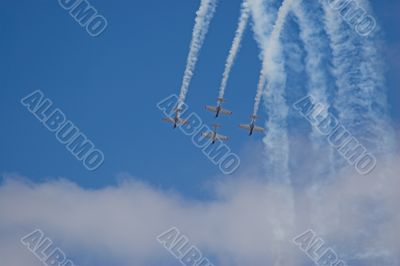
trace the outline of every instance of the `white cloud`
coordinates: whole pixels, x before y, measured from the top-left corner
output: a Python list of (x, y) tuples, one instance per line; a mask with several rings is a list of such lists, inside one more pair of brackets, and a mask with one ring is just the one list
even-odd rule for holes
[[(268, 184), (249, 176), (235, 178), (215, 184), (217, 199), (209, 202), (201, 202), (185, 199), (176, 194), (160, 191), (136, 181), (132, 178), (115, 187), (109, 187), (97, 190), (87, 190), (65, 180), (61, 180), (39, 184), (33, 184), (14, 177), (7, 177), (0, 188), (0, 257), (3, 265), (12, 266), (28, 265), (33, 266), (40, 265), (37, 260), (19, 241), (20, 237), (40, 228), (79, 265), (100, 265), (105, 262), (109, 265), (163, 265), (180, 265), (157, 241), (155, 237), (174, 225), (212, 259), (215, 265), (286, 265), (309, 265), (311, 261), (290, 241), (293, 237), (310, 228), (321, 234), (329, 245), (336, 247), (338, 255), (364, 263), (351, 265), (375, 266), (373, 257), (386, 252), (399, 261), (400, 233), (398, 225), (400, 221), (400, 197), (398, 190), (400, 183), (398, 176), (400, 160), (396, 159), (394, 163), (377, 169), (370, 176), (361, 176), (354, 174), (344, 174), (336, 179), (335, 184), (302, 190), (276, 184)], [(364, 261), (361, 256), (369, 256)]]

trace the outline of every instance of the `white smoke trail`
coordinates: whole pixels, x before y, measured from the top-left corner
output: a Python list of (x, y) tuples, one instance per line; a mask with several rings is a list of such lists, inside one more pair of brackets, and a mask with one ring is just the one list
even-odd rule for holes
[(260, 59), (262, 60), (264, 52), (268, 43), (268, 40), (273, 29), (273, 26), (276, 19), (276, 9), (270, 4), (264, 0), (247, 0), (248, 2), (251, 13), (253, 20), (252, 29), (254, 33), (254, 36), (260, 49)]
[[(326, 66), (328, 61), (328, 53), (326, 52), (329, 48), (326, 44), (326, 38), (323, 25), (323, 19), (319, 16), (312, 16), (317, 10), (309, 8), (306, 4), (305, 0), (301, 0), (293, 2), (293, 12), (297, 20), (300, 31), (300, 38), (304, 46), (306, 54), (305, 62), (308, 81), (308, 94), (312, 96), (315, 101), (323, 105), (326, 109), (319, 114), (326, 117), (330, 106), (328, 96), (328, 71)], [(314, 148), (317, 152), (324, 148), (328, 154), (327, 160), (322, 160), (318, 167), (322, 169), (316, 171), (317, 175), (329, 169), (332, 174), (334, 171), (334, 152), (331, 146), (327, 145), (325, 140), (315, 127), (312, 127), (311, 140)]]
[[(363, 83), (361, 85), (364, 93), (369, 92), (371, 96), (372, 103), (368, 106), (370, 109), (370, 118), (373, 124), (375, 133), (375, 137), (377, 141), (375, 145), (378, 146), (377, 152), (383, 153), (394, 152), (396, 143), (394, 130), (392, 126), (388, 108), (386, 81), (384, 71), (385, 71), (382, 52), (381, 41), (378, 34), (376, 36), (372, 36), (369, 38), (364, 38), (365, 43), (364, 43), (362, 51), (362, 63), (360, 66), (360, 71), (362, 74)], [(359, 0), (360, 6), (366, 10), (370, 14), (374, 16), (373, 11), (368, 0)], [(379, 33), (379, 26), (376, 30)]]
[(191, 80), (192, 79), (196, 63), (197, 63), (199, 53), (204, 41), (206, 35), (208, 31), (209, 25), (212, 19), (216, 9), (217, 0), (201, 0), (200, 6), (196, 14), (195, 24), (193, 30), (192, 37), (189, 54), (187, 60), (186, 68), (185, 69), (178, 102), (178, 108), (181, 108), (185, 100)]
[(268, 90), (265, 96), (265, 99), (269, 117), (267, 124), (267, 134), (264, 140), (266, 147), (267, 159), (266, 166), (271, 177), (276, 178), (281, 182), (286, 183), (290, 183), (289, 172), (289, 145), (286, 121), (288, 114), (288, 107), (286, 103), (285, 95), (286, 77), (284, 61), (280, 40), (280, 36), (284, 26), (286, 18), (291, 8), (292, 0), (284, 0), (276, 16), (276, 21), (270, 26), (264, 27), (264, 22), (269, 19), (264, 17), (272, 15), (265, 12), (257, 13), (261, 10), (269, 10), (269, 8), (265, 9), (261, 1), (254, 1), (252, 10), (258, 10), (254, 15), (254, 29), (257, 40), (262, 51), (262, 67), (255, 100), (253, 115), (257, 114), (262, 94), (263, 94), (266, 82), (268, 79)]
[(308, 81), (309, 93), (316, 101), (329, 108), (327, 94), (327, 76), (326, 69), (324, 66), (324, 58), (326, 54), (325, 40), (320, 40), (324, 37), (323, 28), (320, 21), (310, 19), (310, 13), (305, 11), (304, 0), (302, 0), (293, 2), (293, 12), (297, 20), (300, 30), (300, 37), (304, 46), (306, 54), (306, 69)]
[[(340, 10), (336, 10), (323, 1), (322, 5), (325, 15), (325, 28), (331, 41), (331, 48), (333, 56), (332, 63), (333, 68), (332, 73), (336, 79), (337, 95), (334, 104), (341, 121), (374, 155), (389, 154), (395, 146), (392, 129), (389, 125), (388, 107), (385, 89), (385, 82), (377, 36), (371, 35), (367, 37), (358, 35), (354, 28), (348, 25), (339, 14)], [(398, 254), (392, 254), (378, 245), (368, 247), (370, 253), (354, 252), (348, 255), (352, 260), (362, 259), (370, 262), (378, 259), (377, 265), (396, 265), (386, 262)], [(374, 237), (372, 231), (367, 234), (357, 235), (355, 239), (365, 242), (374, 243)], [(372, 12), (369, 8), (368, 1), (360, 0), (358, 4)], [(380, 180), (385, 180), (388, 169), (385, 169), (379, 176)], [(380, 227), (380, 222), (373, 222)]]
[(221, 83), (219, 93), (219, 98), (224, 98), (224, 95), (227, 84), (232, 67), (236, 58), (238, 52), (240, 48), (240, 44), (242, 40), (244, 32), (246, 28), (248, 21), (250, 13), (248, 4), (246, 0), (244, 0), (241, 7), (241, 12), (238, 25), (237, 28), (233, 42), (226, 62), (222, 80)]
[[(339, 10), (334, 9), (323, 1), (322, 5), (325, 13), (325, 28), (331, 41), (331, 48), (333, 55), (332, 63), (333, 69), (332, 74), (336, 78), (337, 94), (334, 104), (340, 119), (349, 129), (354, 134), (370, 149), (383, 153), (387, 152), (394, 147), (392, 134), (389, 125), (385, 84), (382, 63), (382, 57), (379, 53), (376, 36), (363, 37), (358, 35), (354, 28), (348, 25), (339, 14)], [(359, 1), (366, 7), (367, 2)]]
[(279, 214), (279, 217), (286, 222), (275, 229), (275, 237), (277, 245), (276, 256), (273, 265), (288, 265), (287, 261), (282, 256), (282, 244), (288, 237), (287, 232), (292, 230), (294, 226), (294, 205), (289, 174), (289, 144), (286, 120), (288, 113), (288, 109), (284, 96), (286, 78), (280, 42), (280, 34), (283, 28), (286, 17), (290, 9), (290, 1), (285, 0), (277, 11), (270, 0), (265, 1), (259, 0), (249, 0), (250, 7), (253, 20), (253, 29), (256, 40), (261, 51), (260, 56), (262, 63), (262, 68), (257, 92), (258, 100), (253, 114), (256, 115), (263, 90), (267, 79), (271, 88), (271, 94), (264, 98), (268, 106), (272, 107), (268, 109), (269, 115), (269, 120), (267, 124), (267, 136), (264, 140), (266, 148), (266, 157), (265, 166), (269, 177), (278, 183), (288, 185), (289, 189), (288, 193), (279, 195), (279, 199), (286, 206), (286, 210)]
[(268, 44), (262, 48), (264, 49), (263, 53), (262, 68), (256, 94), (254, 106), (253, 111), (253, 115), (257, 115), (260, 103), (261, 98), (266, 82), (267, 78), (271, 77), (272, 79), (277, 70), (281, 74), (285, 73), (276, 69), (276, 66), (273, 66), (274, 62), (272, 61), (279, 61), (275, 59), (282, 59), (281, 57), (280, 36), (287, 16), (290, 10), (292, 4), (292, 0), (284, 0), (284, 1), (279, 9), (276, 22), (275, 23), (271, 34), (269, 38), (263, 40), (263, 41), (267, 40)]

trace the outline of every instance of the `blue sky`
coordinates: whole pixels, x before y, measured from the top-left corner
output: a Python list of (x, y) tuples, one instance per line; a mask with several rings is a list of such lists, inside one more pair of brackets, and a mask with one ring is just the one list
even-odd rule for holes
[[(108, 21), (108, 27), (101, 36), (93, 38), (54, 0), (21, 1), (4, 1), (0, 13), (0, 33), (2, 37), (0, 44), (0, 120), (2, 129), (0, 135), (0, 173), (4, 176), (23, 176), (36, 183), (57, 180), (61, 177), (78, 184), (79, 189), (62, 183), (54, 185), (57, 193), (86, 197), (84, 189), (98, 189), (116, 185), (128, 175), (156, 189), (160, 188), (164, 191), (176, 191), (185, 198), (208, 200), (215, 196), (214, 189), (210, 184), (218, 180), (230, 181), (191, 143), (190, 139), (161, 121), (163, 116), (156, 106), (159, 101), (171, 94), (178, 94), (191, 39), (195, 13), (200, 1), (187, 0), (155, 1), (116, 1), (94, 0), (90, 1)], [(241, 49), (229, 80), (226, 95), (228, 101), (225, 107), (234, 111), (233, 116), (218, 120), (223, 126), (220, 133), (231, 136), (228, 144), (232, 151), (240, 155), (242, 162), (238, 175), (253, 174), (261, 170), (264, 151), (261, 134), (250, 137), (238, 128), (238, 124), (249, 121), (260, 70), (259, 50), (249, 26), (243, 40)], [(241, 0), (220, 1), (202, 50), (187, 98), (190, 110), (199, 114), (208, 125), (215, 122), (213, 115), (204, 110), (204, 104), (215, 104), (226, 58), (236, 27)], [(38, 89), (54, 102), (105, 155), (105, 163), (94, 172), (87, 171), (56, 139), (20, 102), (21, 98)], [(383, 30), (386, 74), (391, 117), (395, 128), (399, 129), (400, 121), (399, 89), (400, 51), (399, 19), (397, 12), (400, 7), (399, 0), (371, 0), (375, 14)], [(123, 205), (133, 195), (104, 190), (117, 199), (113, 203)], [(173, 201), (171, 212), (183, 207), (162, 194), (163, 203)], [(257, 185), (244, 186), (256, 191), (254, 195), (264, 195)], [(259, 113), (261, 125), (268, 116), (262, 107)], [(307, 88), (306, 79), (297, 80), (296, 86)], [(235, 187), (218, 192), (228, 194), (239, 189)], [(252, 199), (253, 194), (246, 191), (242, 193)], [(143, 187), (131, 189), (140, 194)], [(256, 201), (249, 200), (253, 207), (257, 205)], [(160, 199), (151, 193), (149, 197)]]
[[(18, 173), (37, 181), (61, 176), (87, 187), (100, 187), (115, 183), (117, 174), (127, 172), (136, 177), (157, 186), (177, 189), (189, 195), (199, 195), (206, 193), (198, 185), (219, 175), (219, 171), (182, 134), (173, 131), (160, 121), (162, 116), (155, 106), (158, 101), (172, 93), (178, 93), (190, 41), (194, 15), (198, 7), (198, 1), (119, 1), (111, 3), (107, 1), (96, 1), (93, 5), (109, 20), (109, 26), (100, 37), (92, 38), (54, 1), (8, 1), (3, 6), (0, 17), (3, 40), (0, 45), (2, 82), (0, 118), (4, 127), (1, 133), (0, 171), (4, 173)], [(207, 37), (187, 99), (191, 109), (201, 115), (208, 124), (214, 122), (212, 116), (203, 110), (204, 104), (214, 103), (228, 49), (232, 40), (239, 12), (240, 0), (221, 1)], [(106, 158), (103, 166), (95, 172), (89, 172), (66, 151), (40, 123), (20, 105), (20, 99), (37, 88), (41, 90), (104, 152)], [(248, 144), (256, 145), (260, 137), (251, 140), (237, 128), (237, 123), (247, 121), (252, 107), (260, 65), (258, 57), (259, 51), (248, 28), (228, 86), (226, 98), (230, 101), (225, 105), (234, 111), (234, 116), (220, 121), (224, 126), (221, 132), (231, 136), (230, 147), (237, 153), (242, 153)], [(391, 49), (391, 58), (398, 58), (399, 37), (395, 14), (396, 1), (373, 1), (375, 10), (386, 32), (386, 38)], [(399, 109), (395, 102), (400, 97), (396, 85), (398, 81), (398, 60), (392, 60), (388, 80), (393, 117), (399, 122)], [(261, 116), (265, 118), (266, 114), (262, 111)]]
[[(98, 187), (115, 183), (115, 176), (121, 172), (126, 172), (153, 184), (196, 193), (198, 183), (219, 174), (218, 168), (213, 166), (180, 132), (171, 131), (170, 126), (161, 122), (162, 114), (156, 107), (157, 102), (172, 93), (178, 93), (191, 36), (195, 11), (198, 7), (198, 1), (178, 1), (174, 2), (146, 1), (134, 4), (128, 1), (113, 3), (98, 1), (95, 6), (110, 22), (105, 33), (97, 38), (90, 37), (56, 2), (40, 1), (34, 4), (30, 1), (8, 2), (1, 16), (2, 33), (7, 41), (1, 43), (3, 83), (1, 120), (7, 130), (2, 131), (1, 172), (15, 172), (36, 180), (62, 176), (87, 187)], [(214, 122), (211, 114), (204, 113), (204, 104), (214, 104), (217, 96), (219, 83), (225, 60), (236, 25), (240, 1), (220, 3), (219, 9), (224, 10), (215, 17), (200, 59), (188, 97), (188, 103), (193, 111), (198, 112), (208, 124)], [(27, 110), (20, 105), (19, 100), (35, 89), (41, 89), (104, 153), (106, 158), (103, 167), (92, 173), (83, 168)], [(249, 121), (259, 68), (258, 50), (248, 31), (245, 42), (226, 95), (229, 100), (228, 107), (234, 110), (235, 116), (224, 121), (224, 133), (232, 135), (231, 148), (239, 153), (248, 139), (245, 133), (237, 129), (237, 123)]]

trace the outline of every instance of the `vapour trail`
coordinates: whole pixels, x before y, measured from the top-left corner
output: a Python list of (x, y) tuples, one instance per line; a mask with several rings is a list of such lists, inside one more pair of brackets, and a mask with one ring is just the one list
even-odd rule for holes
[[(341, 9), (324, 2), (322, 4), (325, 15), (325, 27), (331, 41), (332, 59), (332, 73), (336, 80), (337, 94), (334, 104), (340, 120), (357, 139), (371, 152), (380, 159), (377, 164), (385, 164), (383, 155), (387, 155), (395, 145), (388, 114), (385, 81), (383, 71), (382, 57), (379, 50), (379, 28), (367, 37), (358, 35), (354, 28), (349, 26), (339, 14)], [(354, 261), (362, 260), (366, 262), (374, 261), (378, 265), (392, 265), (397, 264), (389, 262), (395, 260), (396, 255), (376, 244), (367, 246), (361, 245), (358, 252), (353, 252), (343, 255)], [(374, 243), (375, 236), (370, 232), (352, 237), (359, 243)], [(356, 1), (372, 14), (367, 1)], [(387, 174), (380, 175), (381, 180), (377, 179), (376, 183), (381, 185)], [(378, 227), (383, 223), (374, 221), (374, 226)], [(366, 249), (370, 252), (362, 252)]]
[(273, 31), (268, 39), (268, 46), (264, 47), (262, 65), (262, 69), (261, 71), (255, 99), (253, 111), (253, 115), (257, 115), (261, 99), (262, 94), (265, 87), (267, 78), (273, 78), (275, 73), (280, 72), (278, 75), (285, 74), (271, 65), (274, 64), (273, 60), (282, 59), (281, 57), (280, 36), (287, 16), (291, 8), (292, 0), (284, 0), (278, 12), (277, 19), (273, 27)]
[[(331, 49), (333, 54), (332, 63), (333, 68), (332, 73), (336, 80), (337, 94), (337, 98), (335, 99), (334, 106), (342, 123), (369, 149), (378, 152), (385, 153), (395, 146), (391, 131), (387, 106), (386, 90), (383, 69), (382, 57), (378, 47), (379, 40), (377, 36), (373, 34), (367, 37), (358, 35), (354, 28), (348, 25), (339, 14), (340, 9), (323, 2), (322, 4), (325, 15), (325, 28), (331, 42)], [(364, 7), (368, 12), (372, 12), (368, 7), (367, 1), (358, 1), (359, 4), (364, 3)]]
[(315, 12), (315, 10), (307, 11), (305, 9), (305, 0), (298, 0), (293, 3), (293, 12), (297, 20), (300, 31), (300, 38), (304, 46), (306, 54), (305, 63), (306, 61), (306, 70), (308, 81), (308, 86), (309, 94), (317, 101), (327, 107), (329, 107), (327, 92), (327, 73), (324, 59), (326, 59), (326, 48), (324, 37), (324, 29), (321, 21), (315, 19), (311, 19), (310, 12)]
[[(270, 179), (275, 179), (279, 182), (284, 183), (290, 183), (289, 170), (289, 145), (286, 121), (288, 113), (288, 108), (284, 96), (286, 77), (282, 53), (282, 48), (279, 40), (280, 32), (283, 27), (285, 19), (289, 10), (290, 1), (284, 1), (278, 10), (270, 0), (265, 1), (259, 0), (249, 1), (253, 20), (253, 29), (255, 38), (261, 51), (260, 56), (262, 64), (262, 69), (260, 72), (260, 79), (257, 94), (259, 94), (258, 101), (260, 101), (267, 78), (271, 87), (269, 94), (264, 96), (269, 116), (269, 119), (266, 125), (267, 131), (267, 136), (264, 140), (266, 148), (266, 158), (265, 165)], [(267, 60), (269, 65), (265, 64)], [(268, 70), (265, 66), (269, 66)], [(256, 110), (253, 114), (257, 114)]]
[[(305, 69), (308, 81), (308, 94), (312, 96), (315, 100), (326, 108), (318, 115), (327, 116), (330, 105), (328, 95), (328, 78), (330, 73), (326, 66), (329, 61), (327, 50), (329, 49), (329, 45), (327, 43), (326, 36), (323, 25), (323, 19), (319, 14), (315, 15), (318, 11), (313, 8), (313, 3), (306, 2), (306, 0), (299, 0), (294, 2), (293, 3), (293, 10), (300, 32), (300, 37), (306, 53), (305, 62)], [(326, 145), (326, 141), (316, 128), (312, 127), (311, 139), (313, 147), (316, 152), (320, 152), (323, 148), (327, 154), (327, 160), (321, 160), (320, 167), (322, 168), (319, 172), (329, 169), (332, 174), (334, 171), (334, 151), (331, 146)]]
[(248, 4), (246, 0), (244, 0), (241, 7), (241, 11), (238, 24), (233, 42), (231, 47), (227, 58), (219, 91), (219, 98), (224, 98), (224, 95), (227, 84), (231, 70), (237, 55), (239, 51), (244, 32), (246, 28), (248, 21), (250, 13)]
[[(268, 121), (266, 124), (267, 133), (263, 141), (265, 145), (265, 167), (267, 171), (267, 176), (270, 182), (274, 182), (286, 185), (290, 188), (290, 193), (279, 194), (280, 202), (284, 202), (286, 207), (285, 211), (281, 212), (278, 220), (286, 222), (279, 224), (275, 231), (275, 238), (277, 243), (283, 243), (284, 239), (288, 239), (291, 237), (287, 233), (293, 229), (295, 220), (294, 213), (294, 198), (291, 184), (289, 166), (289, 143), (287, 125), (288, 107), (284, 95), (286, 79), (285, 68), (279, 36), (284, 24), (285, 19), (289, 11), (290, 1), (285, 0), (277, 12), (272, 0), (249, 0), (250, 7), (253, 20), (253, 29), (255, 38), (261, 51), (260, 56), (262, 67), (260, 79), (264, 85), (267, 78), (271, 88), (270, 93), (264, 97), (269, 117)], [(280, 244), (277, 249), (277, 255), (273, 264), (277, 266), (282, 265), (288, 265), (281, 256), (282, 247)], [(266, 70), (266, 60), (269, 61), (270, 67)], [(261, 97), (262, 89), (261, 87), (259, 99)]]
[(260, 59), (262, 60), (264, 53), (263, 53), (266, 48), (271, 32), (272, 32), (274, 23), (275, 23), (277, 10), (268, 2), (264, 0), (247, 0), (251, 12), (251, 16), (253, 20), (252, 29), (254, 33), (254, 37), (259, 47), (260, 51)]
[[(291, 184), (289, 166), (289, 141), (287, 125), (287, 121), (289, 110), (286, 100), (286, 95), (285, 95), (287, 76), (286, 76), (284, 51), (280, 39), (281, 33), (284, 27), (286, 19), (291, 9), (292, 0), (284, 0), (278, 11), (277, 19), (276, 21), (263, 57), (261, 76), (259, 82), (257, 94), (258, 98), (255, 99), (254, 116), (258, 111), (261, 95), (263, 94), (265, 101), (264, 101), (268, 114), (268, 120), (266, 125), (267, 133), (263, 141), (266, 145), (267, 159), (267, 166), (271, 171), (271, 178), (281, 183)], [(267, 83), (268, 90), (264, 90)]]
[(266, 159), (265, 166), (268, 170), (270, 179), (275, 179), (277, 182), (290, 184), (289, 165), (289, 144), (287, 126), (287, 118), (289, 109), (286, 103), (285, 95), (286, 79), (285, 66), (282, 48), (280, 41), (280, 35), (285, 23), (286, 18), (290, 10), (292, 0), (284, 0), (277, 12), (271, 0), (266, 1), (254, 0), (249, 2), (254, 23), (253, 30), (255, 34), (255, 38), (261, 50), (261, 58), (262, 64), (254, 107), (253, 115), (257, 114), (262, 94), (263, 94), (266, 82), (268, 80), (269, 89), (264, 98), (269, 116), (268, 122), (266, 123), (267, 133), (264, 141), (266, 148)]
[(200, 6), (196, 14), (195, 24), (193, 30), (189, 53), (180, 91), (177, 108), (181, 108), (185, 100), (191, 80), (193, 76), (199, 53), (203, 44), (206, 35), (208, 31), (209, 25), (212, 19), (216, 9), (217, 0), (201, 0)]

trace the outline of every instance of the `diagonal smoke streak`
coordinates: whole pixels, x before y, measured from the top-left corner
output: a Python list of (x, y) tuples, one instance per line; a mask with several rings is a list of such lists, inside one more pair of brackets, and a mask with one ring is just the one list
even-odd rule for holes
[(244, 0), (241, 7), (241, 12), (238, 25), (232, 45), (226, 62), (222, 80), (221, 83), (219, 93), (219, 98), (224, 98), (224, 95), (227, 84), (231, 70), (235, 60), (240, 48), (240, 44), (242, 40), (244, 32), (246, 28), (248, 21), (250, 13), (248, 4), (246, 0)]
[(206, 35), (208, 31), (209, 25), (212, 19), (216, 9), (217, 0), (201, 0), (200, 6), (196, 14), (195, 25), (193, 30), (192, 37), (189, 54), (187, 60), (186, 68), (185, 69), (178, 102), (178, 108), (181, 108), (185, 100), (191, 80), (193, 76), (199, 53), (204, 41)]

